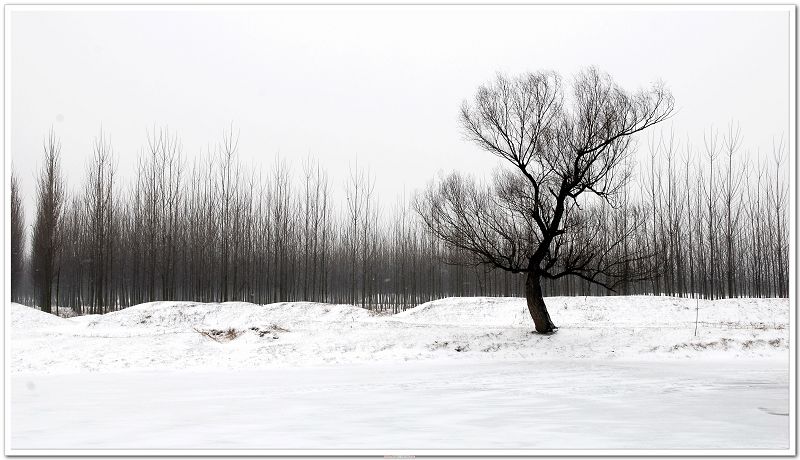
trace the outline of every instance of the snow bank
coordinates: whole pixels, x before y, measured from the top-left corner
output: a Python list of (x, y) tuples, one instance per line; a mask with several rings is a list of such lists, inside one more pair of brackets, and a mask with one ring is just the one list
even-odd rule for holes
[[(524, 298), (450, 298), (429, 302), (395, 315), (377, 315), (355, 306), (299, 302), (258, 305), (243, 303), (151, 302), (113, 313), (63, 319), (20, 305), (11, 304), (11, 370), (18, 373), (60, 373), (117, 370), (252, 368), (340, 363), (399, 362), (441, 358), (451, 360), (540, 360), (544, 359), (657, 360), (696, 358), (717, 360), (753, 357), (788, 360), (789, 308), (788, 299), (736, 299), (704, 301), (666, 297), (633, 296), (627, 297), (555, 297), (546, 299), (558, 332), (553, 335), (535, 335)], [(695, 316), (699, 320), (695, 336)]]
[(39, 310), (15, 303), (11, 303), (9, 312), (10, 320), (10, 325), (13, 330), (22, 330), (35, 329), (44, 327), (48, 328), (67, 327), (71, 325), (68, 320)]
[(294, 302), (259, 305), (242, 302), (210, 303), (186, 302), (151, 302), (103, 315), (93, 317), (85, 326), (100, 329), (108, 327), (127, 328), (157, 328), (162, 330), (184, 330), (193, 328), (240, 329), (277, 324), (291, 326), (300, 326), (309, 323), (339, 323), (366, 319), (372, 315), (367, 310), (349, 305), (335, 305), (306, 302)]
[[(685, 327), (689, 322), (693, 327), (696, 316), (701, 324), (712, 324), (717, 326), (746, 327), (789, 325), (788, 299), (730, 299), (711, 301), (669, 297), (631, 296), (582, 297), (550, 297), (545, 300), (553, 320), (560, 328), (581, 327)], [(423, 304), (393, 316), (395, 320), (417, 324), (434, 324), (458, 326), (528, 327), (532, 324), (525, 300), (521, 298), (506, 298), (476, 297), (472, 298), (446, 298)]]
[(524, 299), (508, 298), (475, 297), (473, 298), (447, 298), (425, 303), (393, 316), (393, 320), (411, 324), (422, 324), (460, 326), (513, 327), (525, 327), (532, 324)]

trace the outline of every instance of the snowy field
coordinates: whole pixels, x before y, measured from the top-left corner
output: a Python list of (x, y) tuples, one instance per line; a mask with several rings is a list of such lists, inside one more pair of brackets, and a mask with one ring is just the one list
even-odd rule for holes
[(396, 315), (374, 314), (354, 306), (305, 303), (286, 303), (261, 306), (242, 303), (206, 304), (183, 302), (149, 303), (101, 316), (58, 318), (15, 303), (10, 307), (11, 449), (83, 448), (358, 449), (440, 448), (511, 449), (787, 449), (789, 445), (789, 301), (784, 299), (741, 299), (699, 302), (699, 322), (695, 338), (696, 301), (664, 297), (574, 297), (546, 299), (559, 332), (548, 337), (531, 333), (533, 327), (523, 299), (491, 298), (452, 298), (428, 303)]

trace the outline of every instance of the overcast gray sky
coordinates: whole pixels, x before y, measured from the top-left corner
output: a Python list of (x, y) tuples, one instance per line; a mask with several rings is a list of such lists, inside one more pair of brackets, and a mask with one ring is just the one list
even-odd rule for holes
[(361, 6), (134, 7), (55, 7), (10, 7), (7, 13), (9, 43), (6, 56), (10, 112), (10, 146), (13, 165), (21, 178), (29, 217), (32, 213), (33, 178), (42, 156), (42, 140), (51, 126), (61, 139), (64, 170), (71, 188), (82, 182), (93, 139), (102, 127), (110, 137), (123, 176), (129, 177), (149, 127), (167, 126), (181, 137), (184, 155), (190, 159), (217, 141), (231, 121), (240, 132), (240, 154), (245, 163), (256, 161), (268, 168), (276, 154), (290, 158), (299, 169), (299, 159), (312, 152), (328, 167), (334, 187), (342, 187), (349, 165), (356, 157), (376, 174), (382, 202), (393, 203), (398, 193), (421, 187), (440, 170), (486, 171), (499, 161), (463, 140), (457, 117), (460, 103), (498, 71), (513, 73), (552, 68), (569, 78), (584, 66), (595, 65), (612, 74), (623, 86), (634, 89), (662, 78), (673, 91), (679, 111), (671, 122), (677, 136), (701, 144), (703, 130), (735, 120), (741, 124), (745, 149), (770, 151), (773, 137), (789, 135), (790, 37), (791, 8), (590, 6)]

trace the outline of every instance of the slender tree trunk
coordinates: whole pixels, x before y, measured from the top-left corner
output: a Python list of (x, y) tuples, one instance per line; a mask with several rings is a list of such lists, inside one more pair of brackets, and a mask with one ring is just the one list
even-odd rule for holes
[(543, 297), (541, 285), (541, 275), (536, 272), (529, 272), (525, 284), (525, 291), (528, 308), (531, 316), (535, 324), (536, 331), (543, 334), (555, 332), (557, 328), (553, 323), (547, 310)]

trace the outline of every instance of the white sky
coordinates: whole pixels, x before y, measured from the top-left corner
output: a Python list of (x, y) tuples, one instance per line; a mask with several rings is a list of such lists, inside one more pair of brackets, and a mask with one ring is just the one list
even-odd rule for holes
[(93, 141), (101, 127), (109, 134), (123, 177), (130, 177), (148, 128), (166, 125), (181, 138), (187, 159), (217, 142), (231, 122), (241, 131), (240, 154), (245, 163), (258, 162), (267, 170), (276, 154), (292, 159), (295, 169), (306, 153), (314, 153), (328, 168), (334, 186), (341, 188), (347, 176), (348, 164), (356, 158), (375, 173), (382, 202), (390, 205), (404, 188), (409, 192), (424, 185), (440, 170), (487, 171), (500, 161), (463, 140), (457, 118), (460, 103), (498, 71), (513, 73), (551, 68), (569, 77), (586, 65), (596, 65), (612, 74), (623, 86), (634, 89), (662, 78), (672, 90), (680, 113), (671, 122), (677, 136), (701, 144), (703, 130), (735, 120), (741, 124), (745, 149), (769, 153), (774, 137), (789, 136), (790, 9), (711, 7), (567, 6), (363, 6), (131, 7), (9, 7), (6, 63), (10, 108), (10, 143), (12, 163), (21, 178), (28, 217), (33, 214), (33, 179), (42, 156), (42, 140), (52, 125), (61, 140), (64, 169), (70, 188), (81, 184)]

